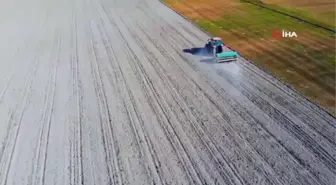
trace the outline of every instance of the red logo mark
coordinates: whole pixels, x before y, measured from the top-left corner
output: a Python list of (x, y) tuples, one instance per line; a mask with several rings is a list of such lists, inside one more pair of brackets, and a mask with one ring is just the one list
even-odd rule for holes
[(272, 36), (277, 39), (281, 38), (282, 34), (282, 32), (278, 29), (274, 29), (272, 32)]

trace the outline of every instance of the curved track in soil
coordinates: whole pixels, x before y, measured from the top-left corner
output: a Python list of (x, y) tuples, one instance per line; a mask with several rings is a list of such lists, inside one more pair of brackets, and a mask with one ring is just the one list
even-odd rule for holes
[(156, 184), (257, 184), (329, 185), (334, 183), (336, 171), (335, 118), (292, 91), (275, 79), (243, 59), (232, 63), (215, 64), (203, 57), (185, 53), (183, 49), (203, 46), (207, 36), (193, 25), (156, 0), (24, 0), (0, 1), (0, 175), (0, 185), (65, 185)]

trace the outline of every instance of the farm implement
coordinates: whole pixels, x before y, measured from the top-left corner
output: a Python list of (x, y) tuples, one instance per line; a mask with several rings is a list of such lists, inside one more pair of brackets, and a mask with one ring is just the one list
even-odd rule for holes
[(233, 61), (236, 61), (238, 56), (237, 52), (231, 51), (226, 52), (222, 49), (224, 49), (224, 45), (221, 39), (222, 38), (214, 37), (212, 38), (210, 38), (205, 46), (206, 49), (208, 53), (213, 53), (215, 60), (217, 63)]

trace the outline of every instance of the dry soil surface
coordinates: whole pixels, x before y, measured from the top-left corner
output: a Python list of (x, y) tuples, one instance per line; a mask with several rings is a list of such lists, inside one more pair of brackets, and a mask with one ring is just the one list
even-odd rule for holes
[(242, 58), (237, 62), (214, 64), (208, 57), (189, 54), (182, 49), (203, 46), (208, 36), (156, 0), (2, 0), (0, 7), (0, 185), (99, 185), (122, 184), (146, 185), (151, 184), (258, 184), (329, 185), (334, 183), (336, 170), (336, 150), (334, 137), (336, 132), (335, 118), (289, 89), (281, 83)]

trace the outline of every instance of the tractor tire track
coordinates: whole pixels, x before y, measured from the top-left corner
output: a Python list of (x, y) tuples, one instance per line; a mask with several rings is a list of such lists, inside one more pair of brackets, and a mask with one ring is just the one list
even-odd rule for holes
[[(16, 111), (12, 112), (9, 122), (9, 129), (11, 130), (6, 131), (10, 134), (5, 139), (6, 143), (3, 148), (3, 152), (0, 159), (0, 168), (3, 173), (1, 173), (1, 177), (0, 179), (1, 185), (6, 185), (11, 164), (16, 147), (17, 139), (20, 131), (20, 127), (22, 122), (22, 117), (25, 111), (31, 91), (31, 87), (33, 82), (33, 78), (35, 75), (36, 70), (40, 61), (36, 59), (35, 65), (34, 63), (33, 68), (29, 70), (27, 76), (26, 80), (24, 84), (24, 90), (22, 98), (20, 102), (16, 108)], [(17, 119), (19, 120), (15, 119), (14, 115), (19, 109), (20, 113)], [(12, 141), (8, 140), (12, 139)]]
[[(151, 183), (155, 184), (155, 178), (162, 184), (165, 184), (160, 175), (161, 174), (158, 170), (158, 166), (160, 166), (159, 160), (156, 157), (157, 155), (154, 149), (153, 150), (153, 145), (149, 139), (148, 135), (143, 126), (143, 124), (144, 124), (142, 119), (138, 119), (139, 127), (134, 124), (132, 124), (133, 132), (136, 137), (137, 141), (137, 144), (140, 149), (142, 157), (144, 158), (146, 153), (149, 152), (150, 154), (151, 159), (149, 161), (145, 161), (151, 163), (151, 167), (150, 167), (146, 165), (146, 168), (148, 175), (152, 176), (151, 178), (153, 178), (153, 182)], [(107, 35), (106, 29), (103, 24), (103, 22), (101, 19), (101, 24), (102, 28), (98, 28), (99, 31), (102, 36), (103, 42), (105, 46), (105, 48), (111, 48), (109, 40), (106, 35)], [(145, 146), (142, 146), (142, 142), (140, 141), (145, 140)], [(142, 135), (136, 130), (141, 130), (143, 135)], [(135, 112), (137, 113), (137, 117), (140, 118), (139, 113)], [(155, 176), (155, 177), (151, 175), (150, 174), (156, 175)], [(116, 61), (115, 58), (114, 60), (110, 60), (112, 61)], [(156, 170), (152, 169), (156, 168)], [(133, 123), (132, 120), (131, 123)]]
[[(164, 130), (167, 138), (174, 149), (175, 152), (180, 159), (183, 167), (187, 173), (191, 182), (196, 183), (197, 179), (200, 184), (200, 180), (197, 174), (198, 174), (191, 160), (185, 150), (186, 150), (181, 143), (181, 141), (176, 134), (173, 129), (166, 114), (162, 105), (161, 104), (157, 105), (159, 101), (157, 96), (158, 96), (152, 86), (150, 80), (149, 82), (148, 76), (145, 75), (144, 71), (139, 72), (135, 72), (142, 69), (135, 69), (139, 66), (135, 66), (131, 65), (136, 74), (141, 74), (146, 76), (141, 77), (139, 78), (145, 80), (147, 85), (145, 85), (146, 88), (149, 84), (150, 91), (143, 89), (145, 93), (145, 96), (150, 97), (147, 102), (153, 102), (149, 104), (158, 116), (159, 122), (166, 123), (168, 122), (169, 127), (164, 124), (161, 125)], [(131, 52), (128, 54), (132, 57), (131, 61), (138, 62), (139, 59), (134, 55), (131, 53), (133, 53), (130, 46), (125, 39), (122, 33), (119, 29), (119, 24), (117, 28), (118, 30), (120, 35), (124, 42), (128, 52)], [(126, 86), (127, 90), (131, 99), (133, 99), (129, 87)], [(173, 139), (170, 138), (171, 135), (174, 135)], [(135, 106), (134, 99), (132, 105)], [(184, 152), (181, 154), (182, 153), (178, 152), (182, 150)], [(192, 172), (190, 172), (189, 168), (190, 170), (191, 168)], [(154, 96), (154, 99), (151, 98)], [(150, 94), (151, 96), (147, 96)], [(183, 158), (186, 157), (186, 159)]]
[[(143, 122), (134, 106), (131, 109), (126, 106), (126, 102), (123, 102), (124, 106), (127, 112), (129, 118), (129, 122), (131, 123), (133, 130), (133, 132), (137, 139), (138, 145), (140, 147), (142, 155), (145, 155), (145, 153), (149, 153), (151, 160), (148, 162), (152, 163), (151, 168), (151, 173), (148, 168), (149, 167), (146, 168), (148, 173), (149, 174), (154, 173), (156, 177), (161, 184), (167, 184), (163, 181), (162, 176), (161, 177), (162, 172), (159, 172), (159, 170), (158, 166), (162, 166), (161, 165), (159, 161), (156, 156), (157, 156), (155, 149), (153, 148), (153, 144), (149, 138), (149, 137), (143, 126)], [(115, 63), (116, 63), (117, 67), (111, 66), (116, 69), (121, 76), (118, 78), (122, 78), (122, 82), (126, 82), (125, 78), (124, 78), (122, 73), (121, 68), (118, 63), (115, 55), (115, 51), (113, 51), (113, 47), (109, 44), (112, 43), (107, 35), (107, 33), (106, 29), (102, 20), (101, 19), (102, 29), (103, 30), (99, 29), (101, 35), (105, 35), (106, 38), (103, 38), (103, 42), (107, 51), (107, 53), (109, 53), (110, 62)], [(133, 120), (131, 112), (134, 112), (136, 115), (136, 120)], [(134, 105), (134, 101), (130, 94), (128, 93), (129, 99), (133, 102), (132, 105)], [(141, 144), (144, 139), (145, 141), (146, 152), (142, 145), (143, 144)], [(112, 22), (112, 25), (117, 26), (113, 19), (109, 19), (110, 22)], [(120, 91), (119, 90), (118, 95), (119, 97), (123, 97)], [(104, 11), (108, 16), (109, 14), (105, 9)], [(122, 86), (120, 83), (118, 88), (122, 88), (123, 84)], [(117, 77), (120, 75), (116, 74), (113, 76)], [(110, 77), (110, 82), (114, 81)], [(154, 182), (155, 177), (152, 177)], [(137, 130), (141, 130), (142, 132), (137, 131)], [(124, 83), (124, 86), (128, 84)], [(135, 124), (136, 121), (139, 124)], [(136, 129), (139, 127), (140, 125), (140, 129)], [(104, 9), (103, 5), (101, 8)], [(116, 87), (115, 85), (112, 86)], [(109, 18), (111, 17), (110, 15)]]

